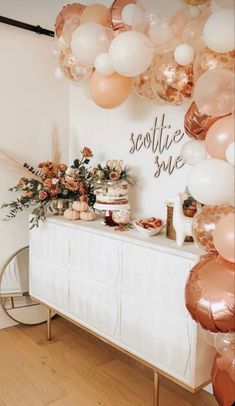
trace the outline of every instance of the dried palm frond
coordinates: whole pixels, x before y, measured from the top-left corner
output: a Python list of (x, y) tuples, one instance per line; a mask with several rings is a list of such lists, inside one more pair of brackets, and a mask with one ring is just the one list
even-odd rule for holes
[(18, 162), (13, 158), (1, 149), (0, 150), (0, 167), (4, 167), (9, 170), (12, 170), (17, 172), (23, 177), (30, 179), (34, 179), (38, 181), (38, 182), (42, 182), (42, 179), (38, 176), (33, 173), (25, 167)]
[(57, 127), (55, 126), (53, 130), (52, 137), (52, 162), (55, 167), (59, 165), (61, 158), (61, 153), (59, 139), (59, 135)]

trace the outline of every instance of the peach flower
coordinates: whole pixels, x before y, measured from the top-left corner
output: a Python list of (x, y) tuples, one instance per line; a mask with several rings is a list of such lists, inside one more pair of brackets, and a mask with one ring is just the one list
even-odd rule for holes
[(82, 155), (86, 158), (90, 158), (93, 157), (93, 153), (91, 149), (87, 147), (84, 147), (83, 151), (81, 151)]
[(75, 181), (69, 181), (71, 182), (66, 182), (65, 184), (65, 188), (67, 188), (69, 190), (74, 192), (78, 190), (79, 188), (79, 183)]
[(119, 172), (113, 171), (111, 173), (110, 171), (109, 178), (110, 180), (114, 180), (114, 181), (119, 179), (120, 177), (120, 176)]
[(47, 198), (48, 194), (44, 191), (40, 191), (39, 194), (39, 199), (41, 200), (45, 200)]

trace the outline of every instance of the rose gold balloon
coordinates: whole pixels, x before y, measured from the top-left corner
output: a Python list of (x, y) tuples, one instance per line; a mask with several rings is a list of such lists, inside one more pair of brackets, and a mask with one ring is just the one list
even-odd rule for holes
[(124, 23), (122, 19), (122, 12), (125, 6), (131, 4), (136, 4), (137, 0), (115, 0), (109, 10), (108, 15), (108, 23), (110, 27), (111, 28), (116, 31), (125, 31), (130, 30), (133, 28), (132, 27)]
[(220, 69), (225, 69), (233, 72), (234, 70), (235, 56), (235, 51), (234, 51), (227, 53), (216, 53), (208, 48), (204, 48), (196, 57), (194, 63), (194, 72), (195, 80), (199, 79), (200, 76), (204, 73), (209, 70)]
[(215, 358), (212, 370), (212, 382), (214, 395), (219, 405), (220, 406), (233, 406), (235, 401), (235, 360), (231, 358), (220, 356), (218, 353)]
[(60, 68), (63, 73), (67, 78), (76, 82), (79, 82), (87, 80), (90, 76), (92, 72), (92, 68), (87, 67), (78, 63), (73, 54), (70, 48), (69, 48), (62, 50), (60, 54), (59, 61)]
[(141, 97), (146, 98), (144, 99), (154, 100), (158, 99), (158, 96), (155, 87), (155, 82), (154, 67), (157, 62), (158, 57), (155, 57), (153, 62), (149, 68), (149, 69), (139, 76), (135, 78), (133, 84), (135, 92)]
[(94, 102), (101, 107), (107, 109), (111, 109), (117, 107), (125, 102), (129, 95), (131, 91), (132, 85), (132, 78), (122, 76), (116, 73), (105, 77), (100, 75), (95, 71), (92, 76), (90, 86), (91, 96)]
[(211, 126), (208, 132), (205, 140), (206, 144), (206, 148), (208, 152), (211, 157), (226, 160), (226, 151), (228, 146), (235, 141), (235, 136), (234, 116), (230, 116), (222, 118), (215, 123)]
[(71, 19), (76, 22), (78, 26), (79, 24), (81, 15), (86, 6), (79, 3), (72, 3), (74, 4), (69, 4), (63, 7), (63, 8), (58, 15), (56, 19), (55, 26), (55, 33), (57, 38), (61, 38), (60, 37), (63, 33), (63, 28), (66, 20), (70, 18)]
[(210, 70), (204, 73), (200, 77), (196, 83), (195, 87), (194, 96), (195, 101), (200, 112), (212, 116), (216, 116), (220, 117), (231, 113), (234, 109), (234, 92), (235, 88), (234, 84), (234, 74), (228, 70), (222, 69), (218, 69), (214, 70)]
[(200, 324), (203, 328), (212, 332), (221, 332), (225, 333), (235, 331), (235, 269), (234, 265), (226, 261), (216, 254), (204, 257), (191, 271), (186, 284), (185, 293), (186, 306), (193, 319)]
[(81, 24), (88, 23), (97, 23), (103, 26), (106, 26), (108, 22), (108, 8), (101, 4), (93, 4), (91, 5), (86, 7), (83, 11), (81, 15), (80, 22)]
[(193, 139), (202, 141), (205, 140), (208, 129), (218, 120), (222, 117), (211, 117), (206, 115), (199, 112), (197, 106), (195, 102), (193, 102), (186, 114), (185, 116), (184, 123), (185, 130), (188, 136)]
[(214, 243), (215, 247), (220, 255), (225, 259), (233, 263), (235, 262), (235, 217), (234, 212), (230, 213), (225, 217), (221, 219), (220, 220), (216, 226), (215, 230), (213, 234)]
[(176, 105), (180, 105), (187, 101), (192, 97), (193, 85), (193, 70), (192, 65), (182, 66), (177, 64), (175, 61), (172, 52), (164, 55), (160, 55), (155, 64), (154, 69), (154, 75), (155, 89), (160, 99), (167, 102), (169, 104)]
[(184, 9), (180, 9), (173, 17), (170, 23), (171, 27), (173, 32), (176, 37), (182, 37), (183, 31), (186, 24), (190, 21), (191, 21), (191, 17), (189, 12), (189, 8), (182, 8)]
[(194, 241), (202, 248), (209, 252), (215, 252), (217, 251), (214, 244), (213, 239), (213, 234), (216, 227), (221, 218), (226, 216), (235, 210), (232, 206), (226, 206), (220, 205), (222, 206), (204, 206), (194, 217), (192, 229)]

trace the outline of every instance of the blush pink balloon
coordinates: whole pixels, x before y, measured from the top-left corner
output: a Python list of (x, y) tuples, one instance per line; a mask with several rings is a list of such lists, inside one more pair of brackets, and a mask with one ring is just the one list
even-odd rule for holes
[(179, 10), (173, 17), (170, 24), (173, 32), (176, 37), (182, 37), (182, 34), (185, 26), (190, 20), (191, 22), (191, 16), (190, 16), (188, 8), (183, 8)]
[(210, 156), (214, 158), (222, 159), (226, 160), (226, 152), (227, 148), (230, 144), (234, 142), (235, 137), (234, 132), (234, 116), (230, 116), (222, 118), (212, 125), (208, 131), (205, 140), (206, 144), (206, 148)]
[(235, 261), (235, 215), (234, 213), (230, 213), (219, 221), (214, 231), (213, 238), (215, 247), (220, 255), (225, 259), (230, 262), (234, 263)]
[(195, 88), (194, 97), (196, 104), (200, 112), (208, 115), (209, 116), (221, 117), (230, 114), (234, 109), (234, 73), (230, 71), (223, 69), (218, 69), (214, 70), (210, 70), (201, 75), (196, 84)]

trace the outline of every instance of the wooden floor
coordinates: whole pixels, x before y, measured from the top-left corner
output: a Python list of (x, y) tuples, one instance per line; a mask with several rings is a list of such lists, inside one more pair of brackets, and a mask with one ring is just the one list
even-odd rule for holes
[[(61, 318), (57, 317), (53, 321), (53, 339), (49, 343), (46, 339), (46, 325), (30, 327), (18, 326), (0, 330), (0, 406), (40, 406), (44, 405), (63, 406), (152, 406), (152, 371), (131, 360), (104, 343)], [(161, 378), (160, 387), (160, 406), (213, 406), (217, 404), (211, 396), (203, 391), (193, 395), (167, 380)]]

